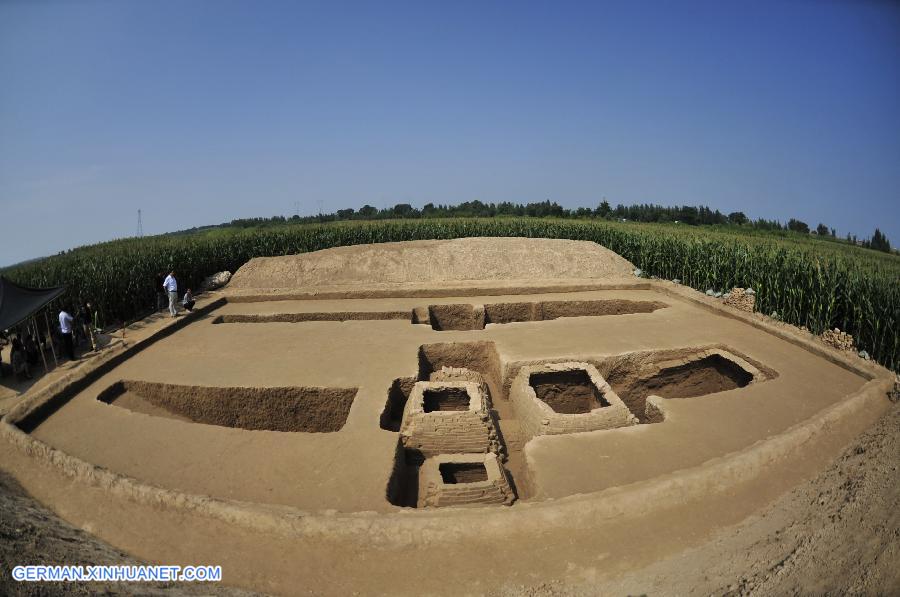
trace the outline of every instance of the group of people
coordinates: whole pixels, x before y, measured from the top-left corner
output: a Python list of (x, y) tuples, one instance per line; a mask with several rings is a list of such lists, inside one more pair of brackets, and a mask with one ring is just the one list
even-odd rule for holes
[[(178, 300), (178, 285), (174, 270), (170, 271), (168, 275), (164, 277), (162, 273), (157, 274), (156, 284), (157, 292), (157, 310), (162, 309), (165, 303), (166, 297), (168, 300), (168, 309), (171, 316), (175, 318), (178, 314), (177, 306)], [(188, 311), (192, 311), (196, 302), (190, 288), (188, 288), (182, 298), (181, 303), (184, 308)]]
[(96, 333), (100, 331), (98, 313), (93, 308), (90, 302), (86, 302), (76, 311), (67, 306), (61, 309), (58, 317), (60, 338), (62, 347), (66, 355), (72, 360), (76, 360), (75, 351), (76, 347), (89, 342), (92, 351), (97, 351)]
[[(32, 378), (31, 369), (41, 363), (41, 350), (51, 351), (55, 354), (63, 354), (71, 360), (76, 360), (76, 347), (89, 343), (91, 351), (97, 351), (97, 332), (99, 332), (99, 317), (90, 302), (84, 302), (78, 310), (66, 306), (60, 310), (58, 317), (59, 325), (50, 327), (48, 336), (42, 335), (38, 329), (36, 337), (30, 327), (23, 330), (12, 330), (12, 334), (0, 334), (0, 346), (10, 345), (10, 364), (14, 375), (20, 380)], [(0, 377), (4, 374), (2, 363), (2, 353), (0, 353)]]
[[(92, 352), (97, 350), (96, 333), (100, 331), (97, 311), (93, 307), (90, 302), (85, 302), (76, 310), (67, 305), (59, 311), (58, 318), (59, 325), (51, 329), (49, 338), (40, 337), (34, 338), (30, 331), (16, 334), (11, 340), (5, 335), (0, 333), (0, 347), (11, 343), (10, 360), (14, 374), (21, 379), (31, 379), (31, 367), (39, 364), (41, 347), (51, 348), (56, 353), (62, 353), (71, 360), (76, 360), (76, 347), (89, 341)], [(178, 316), (178, 283), (173, 270), (168, 275), (158, 274), (156, 279), (157, 297), (157, 309), (163, 309), (167, 297), (169, 314), (173, 317)], [(188, 288), (180, 301), (182, 307), (191, 313), (196, 303), (192, 290)], [(3, 376), (2, 355), (0, 352), (0, 376)]]
[[(13, 374), (18, 380), (32, 379), (31, 369), (41, 363), (41, 348), (45, 349), (48, 341), (43, 335), (35, 337), (30, 330), (23, 333), (18, 333), (10, 339), (4, 333), (0, 338), (0, 349), (5, 345), (11, 345), (9, 358)], [(0, 352), (0, 377), (4, 375), (2, 363), (2, 352)]]

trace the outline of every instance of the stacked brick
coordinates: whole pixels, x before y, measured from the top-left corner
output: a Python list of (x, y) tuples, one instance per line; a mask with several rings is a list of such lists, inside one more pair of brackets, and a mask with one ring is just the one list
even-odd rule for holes
[(491, 406), (489, 389), (481, 373), (465, 368), (444, 366), (439, 370), (430, 374), (429, 381), (434, 382), (471, 382), (477, 384), (484, 398), (485, 409), (490, 410)]
[[(447, 454), (436, 456), (425, 461), (420, 470), (420, 477), (418, 507), (470, 506), (496, 504), (511, 505), (516, 497), (512, 489), (507, 476), (494, 453), (485, 454)], [(451, 483), (442, 478), (440, 467), (447, 464), (484, 466), (484, 478), (473, 482)]]
[[(400, 438), (405, 449), (417, 451), (424, 457), (450, 453), (499, 453), (500, 445), (495, 425), (488, 406), (486, 396), (477, 383), (466, 381), (416, 382), (405, 406), (400, 429)], [(425, 412), (425, 395), (427, 391), (438, 392), (447, 390), (462, 390), (469, 396), (469, 405), (465, 410), (442, 410)]]

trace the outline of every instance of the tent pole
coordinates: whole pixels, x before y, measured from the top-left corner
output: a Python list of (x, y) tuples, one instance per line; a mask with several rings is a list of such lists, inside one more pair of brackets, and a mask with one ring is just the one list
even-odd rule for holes
[[(49, 373), (49, 369), (46, 357), (44, 351), (43, 347), (43, 343), (38, 343), (38, 345), (41, 355), (43, 363), (45, 374)], [(32, 315), (32, 327), (34, 331), (35, 335), (35, 339), (36, 343), (39, 340), (40, 334), (36, 321), (36, 316)]]
[(55, 365), (55, 367), (59, 367), (58, 361), (53, 343), (53, 338), (49, 322), (49, 318), (45, 309), (45, 321), (47, 329), (48, 338), (48, 342), (51, 348)]

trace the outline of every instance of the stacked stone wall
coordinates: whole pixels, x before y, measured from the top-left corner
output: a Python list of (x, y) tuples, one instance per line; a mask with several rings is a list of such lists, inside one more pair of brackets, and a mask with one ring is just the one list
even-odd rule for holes
[[(486, 397), (478, 383), (465, 381), (416, 382), (406, 404), (400, 429), (401, 441), (405, 449), (418, 451), (425, 457), (448, 453), (499, 453), (500, 445), (495, 424), (491, 415)], [(468, 410), (435, 411), (425, 412), (425, 392), (430, 391), (453, 390), (464, 390), (469, 397)]]

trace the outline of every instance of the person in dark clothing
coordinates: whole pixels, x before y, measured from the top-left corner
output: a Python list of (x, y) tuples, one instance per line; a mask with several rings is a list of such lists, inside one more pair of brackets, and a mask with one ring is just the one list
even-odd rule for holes
[(155, 290), (156, 288), (156, 310), (158, 311), (163, 309), (166, 305), (166, 296), (163, 287), (165, 278), (165, 274), (159, 271), (156, 275)]
[(23, 346), (25, 351), (27, 363), (30, 365), (38, 365), (40, 358), (40, 354), (38, 346), (32, 335), (29, 333), (24, 337)]
[(21, 341), (17, 337), (13, 339), (12, 345), (11, 356), (10, 358), (14, 374), (20, 379), (31, 379), (30, 369), (28, 363), (25, 349)]
[(93, 332), (93, 311), (90, 302), (85, 302), (79, 311), (79, 323), (84, 337), (90, 340), (91, 349), (96, 352), (96, 344)]
[(184, 306), (187, 311), (191, 312), (195, 304), (195, 300), (192, 293), (191, 289), (187, 289), (182, 301), (182, 305)]

